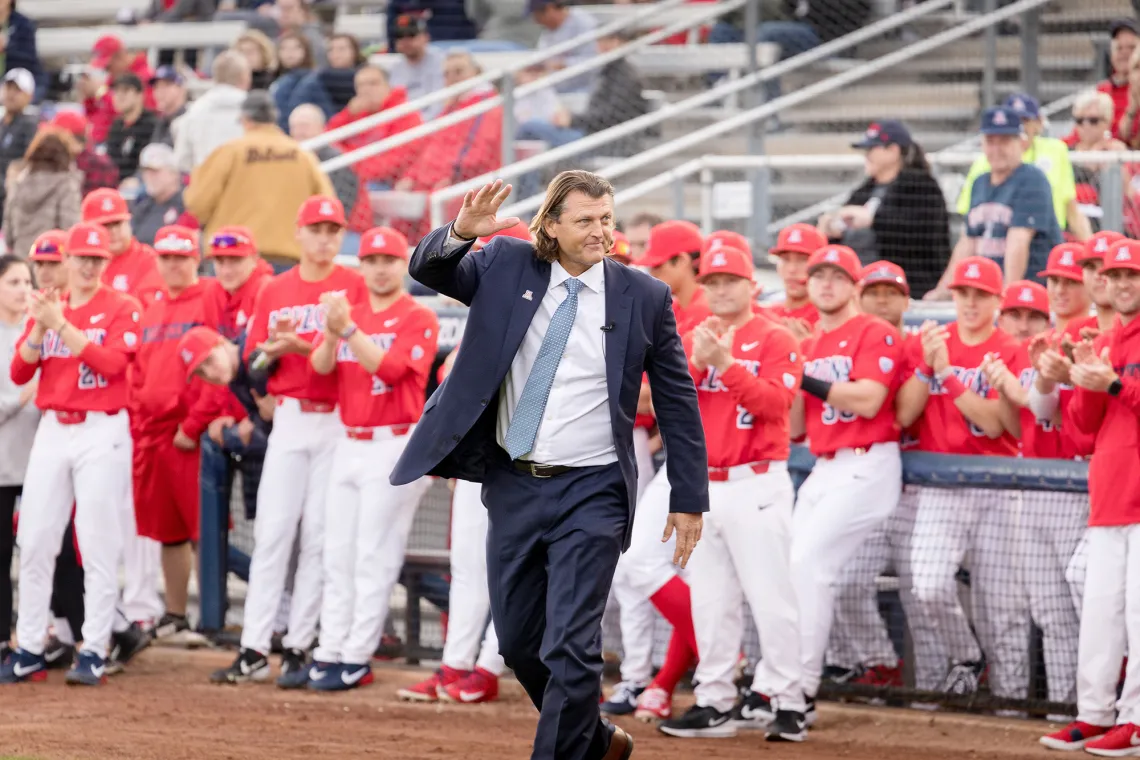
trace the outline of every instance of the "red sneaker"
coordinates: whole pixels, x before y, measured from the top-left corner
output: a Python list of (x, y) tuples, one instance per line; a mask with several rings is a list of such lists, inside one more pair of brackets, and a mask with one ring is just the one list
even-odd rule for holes
[(497, 699), (499, 690), (498, 677), (486, 670), (477, 667), (473, 672), (439, 690), (439, 695), (441, 699), (452, 702), (469, 704), (493, 701)]
[(868, 668), (856, 678), (850, 683), (878, 687), (903, 687), (902, 661), (893, 666), (879, 665)]
[(658, 720), (669, 720), (672, 715), (672, 695), (662, 688), (652, 684), (644, 690), (638, 698), (634, 717), (640, 721), (651, 722)]
[(1088, 741), (1084, 745), (1084, 750), (1090, 754), (1103, 757), (1140, 757), (1140, 726), (1129, 723), (1117, 725), (1102, 736)]
[(1110, 732), (1111, 727), (1094, 725), (1079, 721), (1073, 721), (1062, 729), (1039, 739), (1040, 744), (1051, 749), (1066, 751), (1073, 751), (1081, 749), (1089, 742)]
[(412, 686), (399, 689), (396, 694), (401, 700), (421, 702), (437, 702), (443, 690), (448, 686), (468, 676), (469, 672), (456, 670), (446, 666), (441, 666), (441, 668), (426, 679)]

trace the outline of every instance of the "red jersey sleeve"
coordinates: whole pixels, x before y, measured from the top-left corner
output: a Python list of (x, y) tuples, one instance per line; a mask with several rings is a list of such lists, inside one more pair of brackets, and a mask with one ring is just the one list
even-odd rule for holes
[(802, 375), (802, 360), (795, 337), (789, 331), (773, 327), (763, 351), (764, 360), (760, 363), (759, 374), (754, 376), (739, 363), (735, 363), (719, 377), (733, 399), (755, 417), (766, 422), (785, 418), (791, 408), (800, 386)]
[(210, 422), (222, 415), (222, 397), (214, 391), (214, 386), (207, 385), (201, 378), (195, 377), (191, 382), (190, 387), (186, 392), (194, 400), (180, 426), (185, 435), (196, 441), (200, 438), (207, 428)]
[(39, 361), (32, 363), (25, 361), (20, 353), (19, 348), (28, 338), (35, 323), (33, 319), (29, 319), (22, 334), (16, 344), (10, 367), (10, 378), (16, 385), (21, 386), (26, 384), (32, 380), (39, 365)]
[(92, 340), (78, 357), (97, 373), (109, 379), (123, 375), (134, 356), (139, 343), (139, 331), (140, 314), (138, 304), (134, 299), (124, 298), (109, 321), (106, 335), (102, 346)]
[(387, 384), (393, 385), (407, 374), (422, 374), (426, 379), (437, 353), (439, 328), (438, 319), (433, 311), (417, 305), (408, 316), (407, 321), (397, 333), (390, 347), (382, 359), (374, 374)]
[(869, 322), (860, 342), (859, 349), (855, 354), (852, 366), (851, 380), (869, 379), (883, 385), (889, 389), (895, 385), (896, 377), (903, 367), (903, 347), (902, 338), (894, 327), (881, 320), (874, 320)]
[[(694, 365), (692, 357), (693, 352), (692, 339), (692, 331), (684, 333), (682, 337), (683, 349), (688, 360), (688, 368), (695, 384), (699, 384), (705, 376), (705, 371), (699, 369)], [(643, 375), (643, 383), (648, 382)]]

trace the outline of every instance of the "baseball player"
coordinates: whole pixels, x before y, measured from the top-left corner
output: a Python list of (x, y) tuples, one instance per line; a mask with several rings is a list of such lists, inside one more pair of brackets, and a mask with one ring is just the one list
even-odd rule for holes
[(101, 227), (82, 223), (70, 229), (66, 243), (69, 290), (40, 292), (32, 295), (31, 318), (12, 359), (11, 374), (15, 383), (25, 385), (41, 370), (35, 403), (44, 413), (31, 450), (17, 539), (20, 550), (20, 587), (17, 634), (20, 647), (0, 671), (0, 683), (44, 679), (46, 664), (43, 654), (47, 631), (51, 580), (56, 556), (75, 503), (75, 528), (84, 553), (86, 618), (82, 630), (83, 645), (66, 682), (93, 686), (105, 682), (105, 665), (118, 591), (117, 571), (122, 547), (122, 507), (130, 491), (130, 431), (126, 409), (128, 401), (127, 367), (138, 344), (138, 303), (100, 284), (100, 277), (110, 256), (108, 235)]
[(229, 340), (236, 340), (240, 334), (244, 333), (254, 309), (256, 299), (261, 290), (273, 277), (272, 267), (258, 256), (255, 240), (249, 229), (241, 226), (226, 226), (218, 229), (208, 242), (207, 255), (212, 261), (216, 278), (226, 294), (219, 330)]
[(425, 477), (405, 486), (392, 486), (387, 479), (422, 411), (430, 371), (437, 352), (439, 330), (437, 316), (406, 293), (402, 284), (407, 271), (408, 243), (402, 234), (382, 226), (362, 233), (358, 264), (369, 292), (368, 299), (351, 306), (343, 294), (325, 293), (320, 300), (327, 310), (324, 333), (317, 338), (309, 361), (318, 376), (334, 376), (338, 390), (338, 405), (343, 429), (329, 473), (326, 500), (323, 597), (320, 618), (320, 639), (309, 674), (310, 689), (340, 691), (372, 683), (370, 660), (380, 641), (391, 591), (398, 578), (416, 509), (431, 480)]
[(1040, 738), (1043, 745), (1061, 750), (1083, 749), (1092, 755), (1108, 757), (1140, 757), (1140, 657), (1128, 657), (1124, 684), (1117, 699), (1117, 685), (1122, 659), (1127, 651), (1140, 652), (1140, 574), (1136, 565), (1140, 550), (1136, 504), (1140, 496), (1140, 474), (1135, 466), (1138, 432), (1137, 369), (1140, 365), (1140, 342), (1136, 337), (1136, 318), (1140, 313), (1140, 244), (1128, 239), (1113, 243), (1105, 253), (1101, 273), (1107, 280), (1107, 298), (1119, 317), (1117, 327), (1075, 347), (1070, 375), (1074, 388), (1069, 417), (1078, 431), (1095, 437), (1095, 453), (1089, 464), (1090, 519), (1088, 533), (1087, 581), (1081, 614), (1077, 680), (1077, 719), (1059, 732)]
[[(972, 550), (971, 576), (974, 580), (974, 621), (989, 660), (991, 687), (998, 696), (1016, 696), (1025, 681), (1018, 669), (1025, 646), (1024, 639), (1015, 639), (1017, 616), (1022, 608), (1021, 592), (1008, 548), (1014, 530), (1009, 523), (1011, 503), (1007, 492), (984, 489), (946, 489), (924, 486), (919, 491), (911, 557), (915, 614), (909, 623), (917, 644), (928, 642), (936, 649), (917, 658), (919, 662), (938, 662), (938, 669), (916, 672), (916, 688), (962, 694), (975, 692), (983, 669), (982, 654), (959, 602), (956, 575), (968, 550)], [(914, 360), (918, 368), (899, 390), (898, 419), (905, 428), (919, 421), (919, 450), (945, 453), (990, 456), (1014, 456), (1018, 443), (1004, 425), (998, 393), (988, 382), (982, 365), (992, 353), (1018, 377), (1028, 361), (1019, 343), (993, 325), (1003, 292), (1001, 268), (994, 261), (981, 257), (965, 257), (954, 266), (951, 284), (957, 319), (944, 327), (928, 321), (922, 328), (922, 356)], [(948, 654), (951, 665), (948, 675), (944, 663)]]
[(67, 233), (61, 230), (50, 230), (37, 237), (29, 253), (28, 258), (32, 265), (35, 284), (40, 290), (47, 290), (55, 288), (63, 289), (65, 285), (63, 281), (66, 270), (62, 265), (64, 249)]
[(677, 321), (679, 333), (683, 334), (708, 317), (709, 313), (702, 290), (697, 280), (698, 263), (704, 242), (698, 227), (690, 222), (680, 220), (664, 222), (653, 227), (650, 232), (648, 245), (644, 255), (634, 263), (647, 269), (649, 273), (669, 286), (673, 297), (672, 305)]
[(312, 644), (320, 608), (325, 496), (334, 447), (344, 430), (336, 416), (337, 385), (334, 377), (314, 376), (308, 364), (313, 342), (325, 330), (325, 309), (320, 296), (340, 291), (351, 304), (366, 302), (368, 294), (360, 275), (335, 263), (346, 225), (343, 208), (336, 198), (313, 196), (299, 208), (297, 237), (302, 249), (300, 264), (275, 278), (261, 291), (249, 324), (245, 350), (247, 362), (256, 348), (260, 356), (276, 364), (267, 388), (277, 404), (258, 492), (255, 537), (240, 652), (230, 667), (215, 672), (210, 679), (221, 684), (264, 680), (269, 676), (267, 654), (294, 542), (300, 530), (300, 551), (278, 685), (283, 688), (302, 688), (309, 682), (306, 651)]
[(777, 272), (784, 285), (785, 298), (783, 302), (769, 307), (769, 314), (789, 328), (802, 342), (810, 335), (819, 318), (818, 312), (808, 295), (806, 266), (811, 254), (828, 244), (827, 238), (814, 227), (806, 224), (793, 224), (779, 231), (775, 245), (769, 249), (769, 255), (775, 258)]
[(1103, 333), (1112, 328), (1115, 312), (1107, 295), (1107, 281), (1100, 273), (1104, 255), (1109, 247), (1116, 242), (1125, 239), (1122, 234), (1112, 231), (1102, 231), (1096, 233), (1085, 242), (1085, 251), (1077, 260), (1081, 266), (1086, 292), (1095, 309), (1096, 323), (1088, 322), (1090, 327), (1094, 326)]
[(215, 279), (198, 279), (199, 247), (197, 231), (174, 225), (158, 229), (154, 243), (165, 294), (143, 312), (140, 343), (134, 375), (133, 408), (138, 417), (134, 425), (134, 499), (139, 535), (161, 543), (166, 610), (154, 629), (156, 638), (174, 636), (190, 629), (186, 614), (188, 588), (199, 527), (199, 440), (215, 414), (214, 394), (205, 393), (202, 382), (187, 383), (177, 356), (177, 345), (183, 334), (197, 324), (218, 328), (224, 293)]
[(834, 584), (859, 548), (897, 507), (901, 485), (901, 463), (893, 403), (902, 345), (897, 329), (877, 317), (858, 312), (853, 296), (862, 271), (857, 254), (846, 246), (827, 245), (813, 253), (806, 264), (808, 296), (821, 315), (814, 334), (803, 344), (804, 368), (802, 391), (792, 412), (792, 437), (797, 438), (805, 433), (817, 462), (798, 492), (792, 525), (791, 570), (800, 609), (802, 677), (809, 726), (814, 720), (814, 709), (834, 611)]
[[(806, 732), (798, 646), (797, 605), (789, 569), (794, 488), (786, 467), (789, 450), (789, 418), (802, 371), (798, 342), (787, 330), (752, 312), (753, 269), (750, 255), (736, 248), (718, 247), (702, 259), (700, 275), (713, 316), (683, 338), (696, 388), (703, 422), (709, 436), (710, 510), (700, 548), (689, 562), (694, 624), (700, 657), (695, 676), (696, 704), (683, 715), (660, 724), (660, 731), (676, 737), (733, 737), (739, 722), (751, 723), (756, 709), (768, 711), (767, 739), (803, 742)], [(741, 602), (749, 602), (764, 652), (750, 691), (734, 711), (737, 696), (733, 678), (744, 631)]]

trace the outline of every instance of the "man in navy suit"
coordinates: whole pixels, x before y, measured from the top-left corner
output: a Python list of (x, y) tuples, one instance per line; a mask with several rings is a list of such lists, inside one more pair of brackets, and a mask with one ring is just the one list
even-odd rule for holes
[(683, 567), (698, 540), (708, 501), (707, 455), (694, 385), (676, 328), (668, 288), (657, 280), (608, 259), (614, 227), (613, 188), (604, 178), (584, 171), (567, 171), (552, 180), (545, 201), (531, 225), (534, 244), (500, 235), (476, 253), (468, 253), (474, 240), (517, 224), (516, 218), (498, 219), (495, 213), (512, 189), (498, 181), (466, 196), (456, 221), (427, 235), (413, 254), (408, 271), (420, 282), (471, 307), (453, 371), (427, 402), (423, 416), (390, 478), (394, 484), (408, 483), (426, 474), (481, 482), (490, 522), (487, 545), (491, 607), (502, 654), (540, 712), (532, 760), (625, 760), (633, 753), (630, 735), (600, 720), (601, 619), (619, 554), (628, 546), (637, 490), (633, 427), (643, 372), (648, 372), (655, 410), (668, 453), (672, 496), (665, 538), (677, 531), (676, 561)]

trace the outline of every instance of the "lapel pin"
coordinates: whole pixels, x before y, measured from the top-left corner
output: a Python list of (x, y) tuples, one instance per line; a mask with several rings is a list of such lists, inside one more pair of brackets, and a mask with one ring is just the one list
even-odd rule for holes
[(526, 290), (522, 297), (524, 300), (533, 301), (533, 295), (531, 290)]

